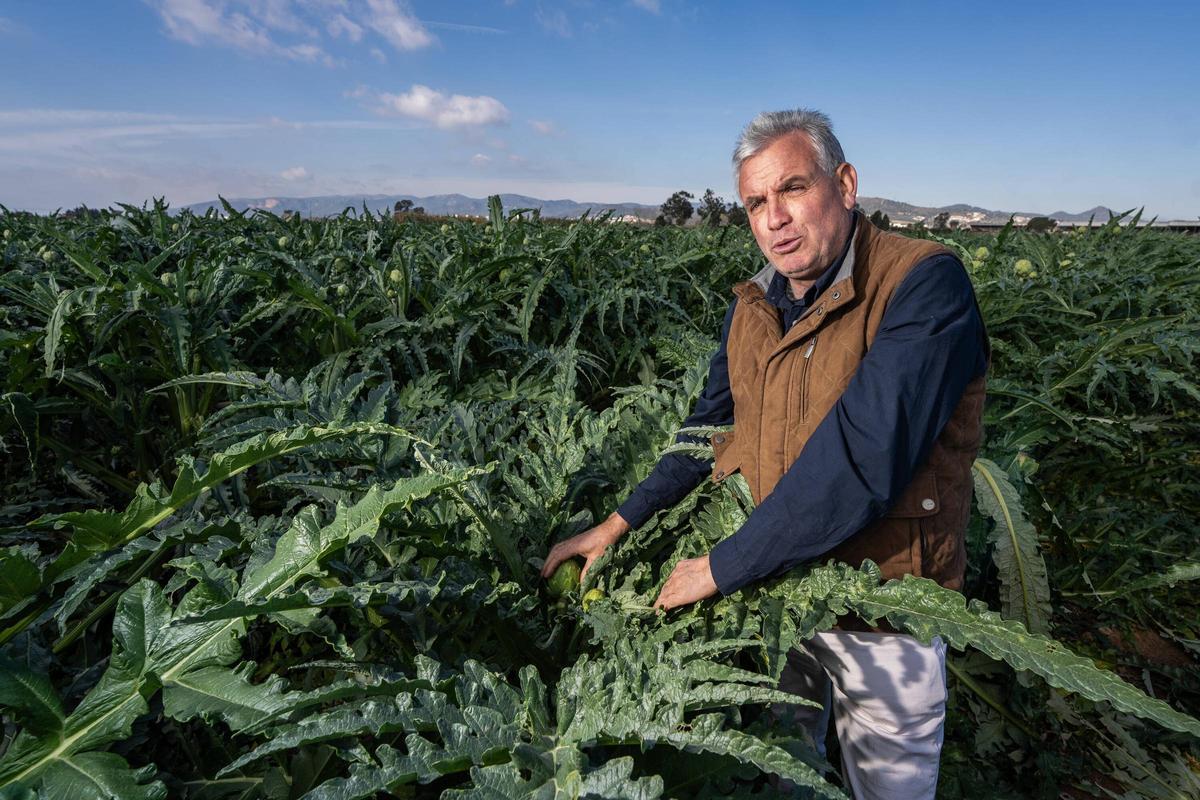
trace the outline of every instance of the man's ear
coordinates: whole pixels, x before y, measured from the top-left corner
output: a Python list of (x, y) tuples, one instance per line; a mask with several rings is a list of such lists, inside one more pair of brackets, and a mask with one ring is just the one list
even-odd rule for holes
[(853, 165), (844, 161), (835, 171), (835, 177), (842, 195), (844, 207), (848, 210), (854, 209), (857, 199), (857, 172)]

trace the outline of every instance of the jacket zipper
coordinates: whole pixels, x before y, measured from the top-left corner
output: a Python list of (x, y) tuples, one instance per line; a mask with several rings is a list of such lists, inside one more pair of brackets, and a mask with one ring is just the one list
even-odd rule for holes
[(803, 355), (804, 361), (802, 366), (801, 387), (801, 421), (806, 420), (808, 413), (809, 400), (808, 389), (808, 379), (810, 368), (810, 359), (817, 341), (817, 336), (814, 335)]

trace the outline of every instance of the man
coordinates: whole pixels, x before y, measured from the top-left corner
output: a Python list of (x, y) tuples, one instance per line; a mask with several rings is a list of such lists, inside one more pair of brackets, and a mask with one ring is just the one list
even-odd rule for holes
[[(733, 432), (713, 437), (715, 481), (741, 470), (758, 505), (742, 528), (703, 557), (680, 562), (664, 585), (655, 605), (667, 609), (734, 592), (806, 560), (836, 558), (856, 566), (871, 557), (889, 579), (912, 573), (961, 590), (966, 558), (964, 540), (972, 494), (971, 466), (982, 440), (982, 411), (990, 348), (972, 287), (961, 262), (946, 247), (877, 230), (856, 210), (857, 178), (823, 114), (803, 109), (759, 114), (741, 134), (733, 158), (738, 190), (768, 267), (736, 286), (706, 387), (686, 425), (733, 425)], [(924, 647), (911, 636), (844, 618), (837, 629), (820, 633), (790, 653), (781, 686), (825, 703), (824, 714), (798, 715), (824, 753), (825, 726), (832, 711), (841, 747), (844, 779), (856, 798), (934, 798), (946, 701), (945, 646), (939, 639)], [(598, 526), (553, 547), (545, 562), (545, 576), (572, 555), (586, 558), (585, 571), (609, 545), (691, 491), (709, 472), (704, 462), (677, 455), (665, 457), (618, 510)]]

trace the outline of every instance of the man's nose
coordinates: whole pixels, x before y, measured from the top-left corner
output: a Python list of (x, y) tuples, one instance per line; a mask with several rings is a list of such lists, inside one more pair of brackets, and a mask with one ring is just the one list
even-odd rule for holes
[(768, 195), (766, 200), (767, 206), (767, 221), (769, 229), (773, 230), (777, 230), (790, 223), (791, 217), (787, 210), (786, 206), (778, 195)]

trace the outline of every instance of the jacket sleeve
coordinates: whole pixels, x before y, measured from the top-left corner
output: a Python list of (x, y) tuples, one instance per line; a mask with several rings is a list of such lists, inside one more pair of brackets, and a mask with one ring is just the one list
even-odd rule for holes
[(968, 383), (986, 370), (985, 332), (971, 282), (959, 259), (941, 253), (922, 261), (909, 272), (890, 298), (874, 340), (843, 393), (776, 486), (736, 533), (716, 545), (710, 553), (710, 568), (720, 591), (725, 595), (822, 554), (884, 514), (900, 496), (957, 406)]
[[(651, 472), (616, 511), (635, 530), (646, 522), (656, 511), (672, 507), (699, 485), (711, 472), (711, 462), (676, 453), (663, 456)], [(730, 327), (737, 301), (735, 297), (727, 310), (722, 329), (719, 348), (710, 361), (708, 380), (691, 413), (683, 423), (683, 427), (733, 425), (733, 402), (728, 373), (726, 346)], [(677, 435), (675, 442), (688, 441), (706, 443), (704, 439), (693, 436)]]

